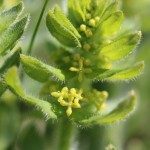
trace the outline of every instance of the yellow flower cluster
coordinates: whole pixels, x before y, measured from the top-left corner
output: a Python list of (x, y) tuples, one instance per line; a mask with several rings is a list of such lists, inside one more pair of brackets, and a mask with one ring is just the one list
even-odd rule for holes
[(58, 98), (58, 103), (59, 101), (60, 105), (68, 107), (67, 108), (66, 112), (67, 116), (70, 116), (72, 113), (72, 108), (81, 108), (81, 106), (79, 102), (79, 101), (83, 99), (82, 95), (81, 97), (82, 93), (82, 90), (79, 90), (79, 91), (74, 88), (71, 88), (70, 91), (67, 87), (63, 87), (65, 88), (62, 88), (62, 90), (57, 92), (53, 92), (50, 94), (54, 97)]

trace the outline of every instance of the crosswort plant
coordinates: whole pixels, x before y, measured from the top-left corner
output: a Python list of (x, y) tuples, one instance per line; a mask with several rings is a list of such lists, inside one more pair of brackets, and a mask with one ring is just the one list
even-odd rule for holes
[[(58, 5), (55, 6), (53, 10), (49, 10), (46, 17), (46, 21), (47, 31), (56, 39), (59, 46), (58, 50), (50, 52), (52, 57), (51, 61), (53, 65), (50, 65), (30, 55), (31, 53), (33, 43), (48, 0), (46, 0), (28, 50), (26, 54), (22, 54), (21, 46), (17, 44), (24, 32), (30, 19), (29, 14), (22, 18), (20, 17), (23, 9), (23, 2), (21, 2), (17, 5), (0, 13), (0, 54), (3, 62), (0, 68), (0, 96), (8, 89), (19, 98), (19, 99), (32, 105), (42, 112), (47, 119), (58, 120), (63, 120), (66, 124), (66, 132), (68, 129), (68, 142), (62, 142), (60, 149), (66, 150), (69, 149), (69, 136), (72, 128), (67, 126), (89, 127), (89, 126), (110, 124), (116, 122), (126, 119), (130, 113), (134, 110), (136, 103), (136, 96), (133, 90), (119, 103), (116, 103), (114, 109), (107, 101), (109, 94), (107, 91), (100, 91), (93, 87), (93, 82), (110, 81), (116, 82), (119, 81), (129, 81), (135, 78), (142, 73), (144, 66), (144, 61), (133, 64), (120, 65), (120, 62), (136, 49), (141, 39), (141, 31), (130, 30), (125, 24), (125, 19), (118, 0), (68, 0), (67, 10), (67, 14), (63, 13)], [(19, 77), (20, 71), (20, 64), (23, 71), (31, 78), (44, 84), (39, 95), (35, 95), (35, 97), (25, 92), (21, 84), (23, 79)], [(105, 149), (115, 149), (110, 146)], [(64, 135), (66, 133), (62, 131)]]

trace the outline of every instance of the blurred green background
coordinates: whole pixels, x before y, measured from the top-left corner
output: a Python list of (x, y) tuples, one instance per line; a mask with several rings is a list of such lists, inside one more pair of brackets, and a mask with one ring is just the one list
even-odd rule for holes
[[(110, 95), (109, 99), (117, 99), (131, 90), (134, 89), (138, 96), (138, 103), (135, 112), (126, 120), (117, 124), (114, 124), (106, 126), (83, 129), (79, 129), (77, 132), (76, 139), (72, 149), (87, 150), (105, 150), (106, 145), (111, 143), (117, 147), (117, 150), (150, 150), (150, 131), (149, 127), (150, 123), (150, 84), (150, 80), (149, 76), (150, 72), (150, 51), (149, 53), (150, 45), (150, 0), (124, 0), (120, 2), (125, 15), (128, 19), (128, 24), (138, 29), (142, 30), (142, 40), (136, 51), (128, 58), (123, 61), (135, 61), (144, 60), (146, 65), (144, 73), (136, 79), (126, 83), (122, 82), (112, 83), (101, 83), (99, 88), (101, 88), (109, 91)], [(8, 91), (6, 91), (0, 99), (0, 150), (53, 150), (52, 145), (55, 145), (58, 137), (55, 136), (58, 131), (57, 130), (59, 123), (50, 121), (45, 121), (44, 117), (33, 108), (17, 100), (15, 96)], [(59, 43), (51, 37), (47, 30), (45, 23), (45, 14), (44, 16), (35, 41), (32, 55), (36, 56), (48, 62), (50, 58), (49, 53), (50, 50), (55, 49), (55, 44)], [(31, 19), (27, 29), (21, 41), (21, 44), (25, 53), (27, 49), (42, 7), (45, 0), (23, 0), (25, 7), (24, 13), (30, 13)], [(39, 92), (42, 85), (26, 76), (23, 85), (27, 91), (35, 95)], [(61, 6), (65, 13), (67, 0), (49, 0), (45, 13), (57, 3)], [(0, 3), (3, 3), (1, 10), (4, 8), (8, 8), (15, 4), (20, 0), (0, 0)], [(99, 84), (95, 83), (95, 86), (99, 86)], [(132, 25), (134, 21), (135, 25)]]

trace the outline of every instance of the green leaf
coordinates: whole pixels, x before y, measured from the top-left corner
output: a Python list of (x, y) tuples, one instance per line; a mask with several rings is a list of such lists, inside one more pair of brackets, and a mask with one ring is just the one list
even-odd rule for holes
[(104, 12), (101, 18), (101, 22), (102, 21), (106, 19), (112, 14), (118, 11), (118, 1), (116, 0), (116, 1), (109, 5), (107, 8)]
[(0, 33), (1, 35), (3, 31), (4, 32), (7, 28), (8, 30), (8, 28), (17, 18), (21, 13), (21, 12), (23, 8), (23, 4), (21, 1), (19, 4), (15, 6), (8, 10), (4, 11), (1, 13), (0, 14)]
[(57, 5), (54, 10), (55, 17), (58, 19), (61, 24), (69, 30), (74, 33), (75, 36), (76, 34), (76, 37), (81, 38), (81, 37), (77, 30), (76, 29), (66, 17), (60, 10), (59, 6)]
[(27, 16), (22, 19), (16, 22), (12, 25), (4, 32), (2, 32), (4, 33), (0, 35), (0, 54), (2, 54), (6, 53), (6, 51), (12, 48), (15, 43), (16, 45), (17, 39), (18, 41), (21, 37), (24, 31), (29, 19), (29, 16)]
[(85, 21), (85, 16), (81, 6), (81, 4), (83, 0), (82, 1), (74, 0), (68, 0), (68, 12), (69, 18), (73, 23), (74, 25), (78, 26), (82, 23), (81, 22)]
[(121, 72), (121, 70), (117, 73), (116, 73), (110, 77), (106, 79), (111, 80), (119, 80), (117, 79), (122, 80), (127, 80), (132, 79), (136, 77), (142, 73), (144, 69), (144, 61), (143, 61), (141, 62), (140, 62), (132, 66), (122, 70)]
[(21, 86), (18, 75), (18, 72), (17, 67), (11, 67), (13, 68), (9, 69), (5, 76), (5, 81), (9, 89), (15, 94), (27, 102), (28, 102), (34, 106), (36, 106), (36, 108), (39, 108), (47, 118), (47, 119), (50, 118), (56, 119), (56, 116), (52, 110), (52, 107), (50, 103), (46, 101), (42, 100), (39, 99), (29, 95), (26, 95), (22, 87)]
[(65, 80), (65, 76), (62, 73), (60, 69), (56, 69), (56, 68), (49, 65), (47, 65), (44, 63), (35, 58), (21, 54), (20, 56), (21, 60), (21, 62), (23, 65), (24, 71), (32, 78), (38, 81), (43, 82), (47, 81), (51, 75), (53, 75), (58, 78), (58, 79), (63, 81)]
[(94, 15), (94, 16), (98, 16), (101, 17), (103, 13), (108, 6), (111, 0), (100, 0), (96, 2), (97, 9), (95, 10)]
[(141, 74), (144, 68), (144, 62), (142, 62), (144, 61), (140, 62), (130, 67), (125, 68), (121, 69), (104, 70), (103, 71), (100, 75), (99, 75), (94, 79), (101, 80), (127, 80), (132, 79), (139, 75), (140, 74)]
[(20, 57), (21, 49), (20, 47), (16, 47), (10, 52), (5, 60), (5, 61), (0, 68), (0, 75), (2, 73), (9, 68), (16, 64), (17, 65), (19, 61)]
[(104, 36), (110, 36), (114, 33), (118, 31), (123, 22), (124, 19), (123, 14), (121, 11), (117, 11), (119, 12), (116, 12), (112, 14), (105, 20), (100, 24), (96, 32), (96, 36), (98, 34), (102, 34)]
[(132, 91), (131, 93), (127, 98), (117, 105), (118, 106), (109, 113), (105, 115), (100, 115), (100, 114), (96, 116), (91, 117), (87, 119), (81, 121), (80, 123), (84, 125), (88, 125), (101, 124), (109, 124), (120, 121), (124, 119), (134, 110), (136, 103), (136, 97), (134, 93)]
[[(81, 35), (77, 34), (74, 33), (78, 31), (75, 31), (75, 27), (74, 30), (71, 24), (69, 21), (70, 20), (66, 21), (68, 19), (63, 15), (63, 19), (62, 17), (61, 21), (60, 18), (61, 17), (60, 14), (58, 16), (58, 12), (56, 16), (55, 14), (57, 12), (55, 9), (55, 13), (52, 13), (49, 9), (49, 11), (46, 19), (46, 23), (48, 28), (50, 32), (61, 44), (71, 47), (81, 47), (80, 41), (79, 40), (79, 36)], [(63, 20), (65, 20), (64, 24), (63, 22), (62, 24), (62, 18)], [(68, 25), (68, 24), (70, 24), (69, 26)], [(66, 25), (66, 23), (67, 21), (67, 23)], [(62, 15), (62, 12), (61, 14)]]
[(112, 61), (116, 61), (121, 59), (128, 55), (131, 51), (135, 49), (135, 48), (138, 44), (141, 38), (141, 33), (140, 31), (132, 34), (130, 34), (128, 35), (111, 43), (105, 47), (103, 47), (100, 51), (99, 55), (100, 55), (104, 56), (103, 55), (107, 57)]

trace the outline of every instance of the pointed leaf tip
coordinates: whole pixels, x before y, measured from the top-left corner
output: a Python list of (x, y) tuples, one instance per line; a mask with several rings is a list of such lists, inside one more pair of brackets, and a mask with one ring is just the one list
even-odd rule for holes
[(1, 13), (0, 14), (0, 33), (4, 32), (14, 21), (15, 23), (15, 21), (21, 13), (24, 7), (23, 6), (23, 2), (20, 2), (19, 4), (13, 7), (8, 10), (4, 11)]
[(143, 72), (144, 68), (144, 61), (140, 61), (142, 62), (139, 62), (135, 64), (132, 66), (127, 67), (125, 68), (113, 69), (107, 70), (109, 69), (102, 70), (102, 72), (98, 73), (100, 74), (95, 77), (96, 80), (109, 80), (107, 81), (119, 80), (124, 81), (133, 79), (138, 76)]
[(4, 32), (3, 33), (2, 35), (1, 33), (0, 40), (0, 54), (4, 55), (2, 54), (4, 54), (13, 47), (16, 43), (21, 37), (22, 36), (27, 25), (29, 19), (29, 15), (26, 16), (13, 24)]
[(99, 55), (102, 56), (103, 56), (103, 55), (107, 57), (113, 62), (117, 61), (125, 57), (134, 50), (139, 43), (141, 38), (141, 32), (140, 31), (130, 34), (127, 35), (115, 41), (114, 41), (108, 45), (104, 47), (101, 50), (100, 48), (100, 52)]
[[(134, 110), (136, 103), (136, 97), (134, 92), (132, 91), (131, 91), (126, 99), (121, 102), (109, 113), (105, 115), (97, 114), (99, 115), (95, 116), (91, 117), (85, 120), (83, 120), (79, 123), (89, 126), (87, 125), (100, 124), (109, 124), (123, 120)], [(108, 105), (107, 107), (109, 107)]]

